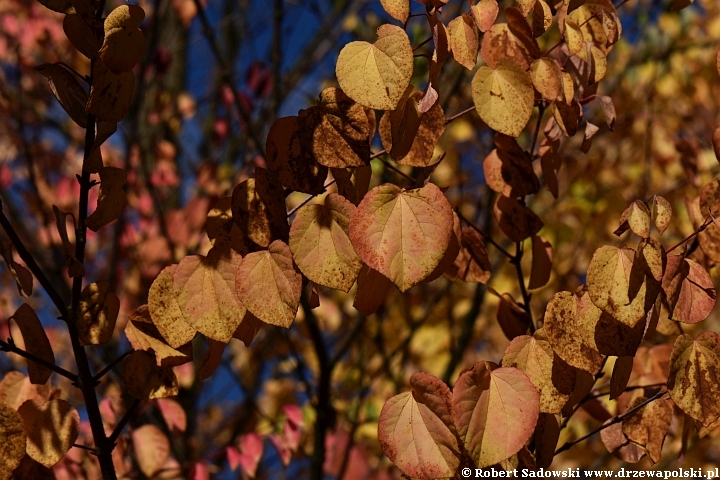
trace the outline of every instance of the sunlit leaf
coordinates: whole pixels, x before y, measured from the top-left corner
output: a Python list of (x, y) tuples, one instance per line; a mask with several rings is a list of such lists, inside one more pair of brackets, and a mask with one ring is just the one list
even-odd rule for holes
[(8, 479), (12, 478), (12, 473), (20, 464), (25, 453), (27, 437), (23, 428), (23, 422), (21, 417), (17, 412), (4, 402), (0, 401), (0, 478)]
[(448, 387), (440, 380), (426, 373), (416, 373), (409, 379), (413, 390), (390, 398), (384, 405), (378, 421), (378, 438), (385, 455), (404, 473), (414, 478), (431, 480), (437, 478), (447, 478), (452, 477), (460, 462), (460, 449), (452, 415), (452, 395)]
[(195, 336), (196, 330), (188, 324), (178, 302), (174, 286), (173, 278), (177, 265), (171, 265), (163, 270), (154, 281), (150, 288), (148, 295), (148, 311), (153, 323), (167, 344), (173, 348), (177, 348), (189, 342)]
[(243, 257), (232, 250), (222, 251), (214, 249), (209, 252), (207, 257), (199, 255), (187, 256), (179, 263), (173, 274), (174, 289), (179, 307), (187, 323), (193, 328), (207, 337), (222, 343), (228, 343), (245, 316), (246, 310), (235, 291), (237, 271)]
[(341, 88), (351, 98), (366, 107), (383, 110), (393, 110), (405, 91), (413, 72), (413, 52), (407, 35), (402, 28), (391, 25), (383, 25), (378, 28), (378, 40), (373, 44), (360, 41), (351, 42), (342, 49), (339, 55), (336, 68), (336, 74)]
[(557, 63), (554, 59), (546, 58), (540, 58), (532, 63), (530, 74), (534, 86), (539, 91), (545, 100), (552, 101), (556, 100), (561, 91), (561, 70)]
[(307, 205), (298, 211), (290, 229), (290, 248), (300, 271), (309, 279), (315, 283), (347, 292), (355, 281), (362, 266), (360, 259), (355, 252), (348, 236), (350, 217), (356, 207), (338, 194), (328, 194), (323, 205)]
[(452, 233), (453, 221), (452, 209), (441, 190), (432, 183), (428, 183), (420, 189), (403, 190), (392, 184), (381, 185), (370, 191), (352, 214), (349, 229), (349, 236), (357, 253), (366, 264), (387, 277), (403, 292), (422, 281), (432, 273), (442, 259), (449, 244)]
[(302, 285), (302, 278), (293, 265), (293, 258), (289, 247), (280, 240), (276, 240), (269, 246), (268, 250), (251, 253), (245, 256), (240, 263), (236, 276), (236, 288), (239, 298), (249, 311), (259, 319), (268, 324), (288, 328), (292, 325), (299, 305)]
[(712, 279), (706, 270), (694, 260), (680, 256), (669, 256), (667, 260), (667, 267), (662, 278), (662, 287), (666, 296), (670, 313), (668, 318), (690, 324), (697, 323), (707, 318), (715, 306), (717, 294)]
[(80, 424), (80, 417), (77, 411), (65, 400), (56, 399), (43, 404), (37, 402), (33, 400), (28, 400), (19, 407), (18, 412), (22, 420), (27, 439), (26, 449), (29, 456), (46, 467), (51, 467), (61, 460), (72, 446), (78, 437)]
[(170, 443), (166, 435), (156, 426), (152, 424), (145, 424), (133, 430), (131, 435), (136, 459), (141, 472), (148, 477), (151, 477), (163, 467), (170, 453)]
[(491, 362), (478, 362), (472, 368), (461, 373), (454, 386), (452, 402), (453, 416), (458, 433), (476, 466), (481, 468), (489, 466), (506, 459), (519, 451), (532, 434), (539, 415), (540, 403), (539, 394), (526, 374), (515, 368), (504, 367), (500, 368)]
[(472, 83), (472, 92), (474, 104), (479, 115), (490, 127), (499, 132), (515, 137), (519, 136), (530, 118), (533, 109), (534, 93), (531, 80), (527, 73), (511, 61), (500, 60), (494, 70), (486, 66), (480, 67), (474, 77)]
[(506, 349), (502, 361), (502, 366), (518, 368), (526, 374), (540, 394), (540, 412), (547, 413), (560, 413), (575, 388), (575, 368), (569, 365), (555, 354), (542, 328), (535, 331), (532, 336), (520, 336), (513, 339)]
[(720, 404), (716, 401), (720, 393), (720, 378), (718, 374), (720, 370), (720, 336), (716, 333), (707, 331), (702, 333), (695, 339), (686, 334), (679, 336), (675, 342), (670, 361), (670, 371), (667, 383), (671, 398), (680, 409), (688, 415), (705, 425), (709, 424), (720, 418)]
[(473, 19), (467, 14), (463, 14), (450, 22), (447, 29), (449, 37), (450, 46), (453, 56), (457, 62), (469, 70), (473, 69), (477, 61), (478, 49), (478, 38), (476, 29)]
[[(629, 440), (645, 449), (651, 461), (655, 463), (660, 462), (661, 452), (665, 437), (668, 432), (673, 415), (673, 407), (671, 401), (664, 399), (658, 399), (647, 404), (622, 420), (622, 431)], [(647, 400), (645, 397), (636, 397), (628, 406), (628, 411)]]
[(381, 0), (381, 4), (384, 9), (389, 15), (402, 23), (406, 22), (410, 13), (410, 0)]
[(484, 33), (490, 29), (494, 23), (498, 15), (499, 11), (497, 0), (479, 0), (477, 4), (471, 4), (471, 12), (475, 22), (480, 31)]

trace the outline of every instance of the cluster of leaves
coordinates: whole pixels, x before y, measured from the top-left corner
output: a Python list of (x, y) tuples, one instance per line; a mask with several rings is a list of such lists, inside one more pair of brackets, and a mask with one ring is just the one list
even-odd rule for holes
[[(655, 464), (674, 416), (673, 405), (697, 424), (701, 437), (715, 429), (720, 413), (714, 398), (720, 387), (713, 373), (720, 359), (717, 334), (681, 335), (671, 350), (640, 345), (652, 339), (664, 311), (670, 320), (693, 325), (709, 317), (717, 296), (706, 266), (720, 260), (720, 179), (707, 184), (695, 200), (686, 202), (695, 232), (668, 248), (650, 232), (664, 233), (673, 220), (671, 203), (660, 195), (633, 202), (621, 217), (617, 235), (630, 231), (640, 238), (637, 248), (602, 246), (592, 255), (584, 287), (554, 294), (541, 321), (533, 318), (530, 292), (550, 283), (554, 254), (550, 241), (538, 235), (545, 224), (528, 203), (544, 189), (558, 199), (562, 143), (585, 123), (581, 151), (588, 152), (600, 128), (584, 118), (586, 109), (600, 108), (611, 131), (617, 122), (612, 99), (598, 94), (598, 82), (607, 75), (607, 57), (622, 33), (616, 7), (608, 0), (569, 1), (551, 5), (542, 0), (520, 1), (502, 11), (495, 0), (481, 0), (446, 24), (439, 18), (448, 0), (422, 0), (433, 47), (422, 92), (413, 87), (416, 51), (405, 29), (389, 23), (378, 27), (376, 42), (352, 41), (341, 50), (335, 67), (339, 86), (324, 89), (315, 105), (271, 125), (265, 145), (267, 161), (209, 208), (197, 208), (211, 247), (203, 254), (158, 259), (145, 305), (135, 308), (123, 327), (132, 350), (123, 356), (123, 392), (138, 399), (128, 410), (106, 397), (98, 406), (94, 386), (115, 363), (92, 377), (83, 346), (108, 344), (113, 338), (122, 304), (106, 279), (83, 285), (86, 227), (95, 232), (122, 217), (132, 180), (126, 169), (104, 165), (100, 148), (130, 111), (135, 79), (133, 71), (147, 43), (140, 27), (146, 15), (139, 6), (123, 5), (102, 19), (104, 5), (90, 1), (44, 0), (42, 5), (64, 14), (63, 27), (69, 41), (92, 63), (87, 77), (61, 62), (36, 67), (69, 117), (87, 132), (80, 179), (80, 211), (77, 218), (52, 205), (72, 292), (70, 309), (34, 262), (3, 213), (3, 228), (12, 241), (0, 250), (23, 296), (31, 295), (34, 274), (58, 307), (72, 337), (78, 375), (57, 366), (50, 339), (32, 307), (25, 303), (12, 315), (23, 343), (2, 342), (2, 348), (28, 358), (28, 376), (6, 376), (0, 387), (0, 435), (4, 440), (0, 477), (45, 475), (47, 466), (79, 475), (81, 460), (59, 464), (79, 438), (93, 444), (104, 479), (127, 470), (128, 440), (120, 436), (131, 414), (140, 404), (158, 409), (170, 433), (185, 432), (187, 421), (182, 405), (168, 398), (181, 393), (182, 367), (192, 363), (199, 333), (207, 346), (196, 375), (202, 380), (213, 375), (233, 337), (249, 347), (264, 324), (290, 329), (302, 304), (307, 324), (329, 289), (347, 293), (356, 285), (353, 307), (365, 316), (380, 311), (394, 286), (402, 293), (441, 278), (486, 284), (496, 269), (485, 244), (495, 249), (517, 272), (520, 299), (488, 288), (499, 300), (498, 321), (509, 342), (500, 365), (484, 360), (459, 373), (452, 390), (442, 380), (422, 372), (409, 377), (412, 390), (390, 398), (377, 419), (379, 442), (385, 454), (407, 477), (432, 479), (457, 477), (463, 467), (548, 467), (555, 455), (578, 443), (571, 440), (556, 450), (562, 427), (573, 413), (588, 406), (609, 357), (616, 357), (609, 386), (611, 400), (625, 393), (639, 360), (670, 365), (667, 372), (638, 373), (641, 380), (653, 378), (613, 416), (598, 406), (602, 440), (611, 454), (633, 463), (645, 455)], [(498, 242), (453, 207), (445, 190), (429, 180), (447, 157), (438, 147), (448, 124), (473, 111), (494, 132), (494, 148), (482, 162), (486, 184), (496, 195), (488, 208), (505, 238)], [(133, 459), (148, 478), (174, 467), (168, 434), (151, 423), (132, 430)], [(450, 58), (474, 75), (470, 85), (474, 107), (447, 118), (440, 103), (443, 68)], [(286, 466), (299, 450), (307, 421), (304, 410), (286, 402), (269, 438)], [(217, 455), (254, 478), (263, 452), (263, 436), (250, 431)], [(53, 371), (81, 388), (90, 418), (90, 432), (82, 432), (79, 413), (46, 384)], [(381, 1), (389, 15), (407, 26), (411, 1)], [(402, 179), (372, 187), (374, 158)], [(323, 409), (329, 405), (317, 400), (315, 449), (324, 442)], [(538, 107), (538, 114), (527, 150), (518, 141)], [(196, 479), (209, 477), (208, 458), (189, 467)], [(288, 213), (286, 198), (299, 192), (310, 196)], [(98, 182), (97, 209), (87, 216), (88, 196)], [(191, 233), (167, 232), (167, 236), (189, 247)], [(521, 264), (526, 252), (531, 254), (530, 277), (526, 284)], [(556, 44), (545, 46), (555, 21), (561, 35)], [(165, 187), (167, 172), (157, 171), (150, 181)], [(227, 104), (238, 103), (241, 116), (248, 113), (234, 90)], [(160, 144), (157, 158), (174, 157)], [(376, 135), (385, 149), (373, 154)], [(14, 259), (13, 244), (27, 268)], [(336, 362), (318, 355), (320, 364)], [(543, 113), (552, 113), (542, 129)], [(324, 193), (321, 203), (308, 203)], [(683, 246), (682, 255), (668, 255)]]

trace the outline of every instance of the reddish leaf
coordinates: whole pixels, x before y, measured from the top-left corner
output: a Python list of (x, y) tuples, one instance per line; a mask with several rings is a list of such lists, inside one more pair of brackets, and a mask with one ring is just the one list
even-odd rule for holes
[(712, 279), (705, 269), (693, 260), (677, 256), (669, 256), (667, 262), (667, 266), (662, 281), (662, 287), (666, 296), (670, 312), (670, 319), (692, 324), (697, 323), (708, 317), (715, 305), (717, 296)]
[(131, 435), (136, 460), (140, 469), (145, 476), (151, 477), (162, 468), (169, 456), (170, 452), (170, 443), (168, 439), (159, 428), (151, 424), (146, 424), (134, 430)]

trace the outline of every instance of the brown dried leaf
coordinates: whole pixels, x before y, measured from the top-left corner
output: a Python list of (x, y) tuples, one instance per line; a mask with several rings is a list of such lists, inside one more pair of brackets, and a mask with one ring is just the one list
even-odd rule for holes
[[(24, 342), (25, 350), (31, 354), (42, 359), (51, 364), (55, 364), (55, 357), (50, 342), (44, 329), (35, 311), (28, 304), (23, 304), (17, 310), (11, 318), (14, 319), (21, 332)], [(52, 373), (53, 370), (28, 359), (28, 373), (31, 383), (41, 385), (46, 384)]]
[(280, 118), (273, 123), (267, 136), (266, 147), (268, 168), (277, 175), (280, 182), (288, 189), (314, 195), (324, 192), (324, 182), (327, 177), (328, 171), (326, 167), (317, 163), (311, 154), (302, 148), (300, 137), (300, 129), (297, 116)]
[(630, 442), (623, 432), (623, 428), (622, 423), (617, 423), (603, 429), (600, 433), (601, 439), (608, 451), (618, 458), (628, 463), (637, 463), (645, 454), (645, 450), (636, 444)]
[(555, 414), (560, 412), (572, 394), (575, 384), (575, 368), (569, 365), (556, 354), (548, 341), (543, 328), (539, 328), (531, 337), (526, 335), (517, 337), (509, 344), (504, 353), (501, 366), (518, 368), (528, 376), (540, 395), (540, 412)]
[[(644, 448), (652, 462), (656, 463), (660, 461), (662, 447), (665, 437), (668, 432), (673, 415), (673, 408), (671, 400), (659, 399), (648, 403), (622, 420), (622, 432), (630, 441)], [(636, 397), (628, 406), (628, 411), (646, 401), (647, 397)]]
[[(63, 20), (63, 29), (68, 39), (78, 51), (89, 59), (94, 59), (103, 44), (104, 38), (104, 30), (102, 20), (98, 19), (92, 14), (67, 14)], [(84, 101), (82, 110), (84, 113)]]
[(156, 399), (176, 396), (179, 391), (178, 382), (172, 367), (167, 366), (159, 367), (154, 360), (151, 354), (141, 351), (136, 351), (126, 357), (123, 363), (123, 380), (127, 393), (140, 400)]
[(560, 426), (554, 414), (541, 413), (534, 433), (536, 461), (538, 468), (548, 468), (552, 463), (559, 438), (560, 432)]
[(551, 104), (551, 109), (553, 116), (561, 130), (566, 136), (571, 137), (576, 134), (578, 125), (581, 117), (582, 111), (580, 104), (573, 97), (568, 105), (563, 101), (556, 101)]
[(616, 359), (612, 373), (610, 385), (610, 399), (613, 400), (617, 398), (625, 391), (633, 369), (633, 363), (634, 357), (630, 356), (621, 356)]
[(98, 197), (97, 208), (86, 220), (86, 226), (96, 232), (104, 226), (117, 219), (121, 216), (127, 203), (126, 195), (124, 188), (127, 178), (127, 173), (125, 169), (114, 167), (104, 167), (99, 171), (100, 179), (100, 192)]
[(87, 113), (93, 115), (99, 120), (109, 122), (120, 122), (128, 113), (134, 90), (135, 82), (134, 74), (128, 70), (117, 75), (109, 69), (101, 59), (96, 59), (93, 63), (93, 82), (85, 109)]
[(528, 45), (527, 39), (518, 38), (510, 29), (507, 23), (496, 23), (484, 34), (481, 46), (480, 54), (483, 59), (490, 68), (495, 68), (498, 62), (504, 58), (517, 64), (524, 70), (529, 69), (534, 58), (530, 51), (535, 49), (532, 45)]
[(243, 257), (230, 249), (224, 252), (214, 249), (205, 257), (200, 255), (186, 256), (177, 266), (173, 275), (174, 290), (178, 305), (184, 316), (185, 320), (191, 327), (209, 338), (219, 342), (228, 343), (241, 322), (247, 310), (236, 293), (237, 272)]
[(460, 250), (454, 261), (453, 272), (453, 277), (457, 277), (466, 282), (470, 282), (487, 283), (491, 275), (491, 266), (488, 253), (481, 235), (472, 228), (467, 226), (462, 228)]
[[(437, 158), (433, 163), (433, 153), (436, 146), (444, 132), (446, 120), (440, 103), (436, 102), (429, 110), (420, 116), (420, 122), (417, 131), (407, 154), (402, 157), (394, 158), (399, 164), (417, 167), (423, 167), (432, 165), (439, 160)], [(379, 125), (379, 131), (382, 144), (386, 151), (392, 152), (393, 146), (393, 138), (391, 124), (391, 116), (387, 114), (381, 118)], [(422, 93), (416, 91), (410, 98), (417, 100)]]
[(282, 186), (274, 182), (273, 175), (263, 168), (255, 168), (254, 172), (255, 178), (251, 178), (239, 184), (234, 188), (232, 198), (232, 215), (233, 219), (245, 236), (262, 247), (268, 247), (273, 240), (288, 240), (289, 230), (285, 202), (285, 197)]
[(85, 110), (85, 106), (88, 101), (88, 95), (75, 76), (64, 66), (57, 64), (44, 64), (36, 67), (37, 71), (48, 79), (52, 92), (64, 110), (77, 125), (84, 128), (87, 126), (87, 114)]
[(200, 367), (198, 370), (198, 378), (203, 379), (209, 378), (216, 370), (220, 363), (227, 344), (224, 342), (217, 341), (210, 338), (208, 348), (205, 353), (201, 362)]
[(431, 182), (421, 188), (405, 190), (391, 184), (384, 184), (370, 191), (352, 214), (349, 229), (349, 237), (357, 253), (366, 264), (392, 280), (402, 292), (421, 282), (430, 275), (441, 261), (450, 243), (450, 239), (453, 233), (453, 219), (452, 208), (441, 190)]
[(532, 23), (533, 38), (537, 38), (544, 34), (552, 25), (553, 15), (550, 6), (543, 0), (536, 0), (533, 10)]
[(545, 286), (548, 282), (552, 273), (553, 257), (553, 251), (552, 246), (547, 240), (542, 237), (534, 235), (532, 238), (532, 260), (530, 277), (528, 285), (528, 289), (532, 290)]
[(364, 107), (355, 101), (338, 88), (327, 88), (321, 92), (319, 104), (306, 110), (300, 111), (298, 118), (300, 143), (303, 149), (310, 153), (320, 165), (333, 168), (360, 167), (369, 164), (370, 150), (370, 124)]
[(543, 228), (543, 222), (534, 212), (524, 205), (520, 203), (514, 198), (507, 197), (503, 195), (499, 195), (494, 205), (493, 212), (495, 218), (504, 234), (513, 242), (520, 242), (529, 237), (538, 233)]
[(291, 226), (289, 246), (293, 254), (294, 259), (300, 270), (308, 279), (317, 284), (347, 292), (352, 286), (360, 271), (362, 264), (348, 237), (349, 219), (356, 206), (337, 194), (332, 193), (325, 197), (324, 205), (307, 205), (299, 210)]
[(12, 244), (9, 239), (0, 236), (0, 255), (4, 260), (8, 269), (15, 280), (19, 294), (23, 297), (28, 297), (32, 295), (33, 283), (33, 277), (30, 271), (25, 267), (15, 262), (12, 250)]
[(353, 305), (358, 311), (365, 315), (370, 315), (374, 313), (384, 301), (390, 289), (393, 284), (389, 279), (377, 271), (364, 264), (357, 278), (358, 285)]
[(82, 345), (98, 345), (107, 343), (111, 340), (120, 308), (120, 299), (115, 293), (108, 292), (109, 282), (104, 280), (96, 283), (88, 284), (81, 293), (78, 314), (76, 320), (80, 343)]
[(28, 400), (19, 407), (18, 413), (22, 419), (24, 429), (27, 435), (26, 451), (29, 456), (46, 467), (51, 467), (62, 459), (75, 442), (79, 434), (80, 420), (78, 412), (65, 400), (56, 399), (48, 402), (43, 405), (33, 400)]
[(236, 290), (240, 299), (250, 312), (265, 323), (290, 329), (296, 315), (300, 299), (302, 284), (302, 278), (293, 265), (292, 255), (289, 247), (283, 241), (275, 240), (269, 247), (267, 251), (263, 251), (251, 253), (244, 257), (238, 268), (236, 278)]

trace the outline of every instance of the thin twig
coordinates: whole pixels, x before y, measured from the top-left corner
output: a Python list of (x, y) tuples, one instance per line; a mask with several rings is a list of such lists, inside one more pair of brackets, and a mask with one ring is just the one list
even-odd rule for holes
[(131, 405), (120, 420), (113, 431), (111, 435), (107, 439), (109, 444), (114, 446), (119, 436), (126, 425), (130, 419), (133, 413), (138, 409), (141, 404), (141, 399), (136, 399)]
[(489, 243), (499, 250), (505, 256), (512, 261), (515, 257), (511, 254), (508, 251), (498, 244), (490, 237), (486, 235), (472, 222), (465, 217), (460, 213), (458, 209), (454, 209), (460, 219), (469, 225), (475, 231), (482, 236), (483, 240)]
[(575, 440), (567, 442), (555, 451), (554, 455), (556, 455), (570, 449), (573, 446), (587, 439), (605, 429), (613, 425), (621, 422), (626, 418), (645, 406), (667, 394), (669, 390), (662, 390), (651, 397), (624, 413), (615, 417), (609, 422), (604, 424), (585, 435)]
[(94, 376), (95, 381), (99, 381), (102, 377), (114, 368), (118, 363), (122, 361), (134, 351), (132, 348), (118, 357), (110, 363), (98, 373)]
[(92, 454), (97, 455), (97, 452), (95, 448), (79, 444), (76, 443), (71, 446), (81, 449), (86, 450), (92, 453)]
[(668, 254), (696, 236), (703, 231), (713, 222), (711, 217), (708, 217), (702, 225), (691, 234), (686, 237), (668, 249), (666, 252)]
[(18, 347), (10, 338), (8, 342), (0, 340), (0, 350), (11, 353), (17, 354), (25, 358), (30, 361), (32, 361), (52, 370), (62, 376), (69, 379), (74, 383), (76, 383), (78, 378), (76, 374), (72, 373), (53, 363), (49, 362), (26, 351)]
[(57, 290), (47, 277), (23, 243), (17, 234), (12, 225), (2, 210), (2, 202), (0, 199), (0, 225), (7, 234), (19, 255), (33, 274), (38, 280), (53, 302), (63, 318), (67, 317), (67, 308), (65, 303)]

